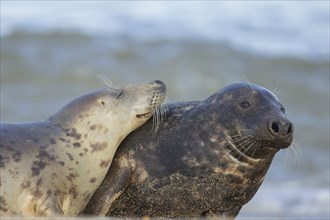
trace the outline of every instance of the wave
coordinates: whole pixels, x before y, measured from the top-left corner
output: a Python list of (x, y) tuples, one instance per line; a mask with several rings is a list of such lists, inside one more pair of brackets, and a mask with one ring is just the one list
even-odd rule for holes
[(78, 3), (74, 2), (26, 2), (4, 1), (1, 5), (1, 35), (7, 35), (18, 29), (35, 31), (50, 32), (55, 30), (78, 31), (96, 36), (100, 35), (107, 36), (128, 36), (137, 40), (149, 41), (168, 40), (204, 40), (214, 42), (223, 42), (243, 50), (274, 56), (291, 56), (328, 59), (329, 53), (329, 3), (325, 1), (287, 1), (252, 1), (239, 1), (229, 2), (225, 1), (203, 2), (109, 2), (105, 1), (96, 3), (82, 1)]

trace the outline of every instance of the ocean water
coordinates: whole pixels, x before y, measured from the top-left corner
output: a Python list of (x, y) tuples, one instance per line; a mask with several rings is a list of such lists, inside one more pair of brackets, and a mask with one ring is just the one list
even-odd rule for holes
[(0, 96), (1, 105), (0, 118), (2, 122), (42, 120), (54, 113), (71, 100), (80, 95), (104, 86), (96, 75), (101, 74), (109, 76), (115, 85), (119, 85), (159, 79), (167, 83), (169, 99), (173, 101), (205, 99), (219, 89), (231, 83), (249, 81), (263, 86), (274, 92), (284, 104), (288, 118), (295, 124), (295, 141), (299, 147), (281, 152), (276, 156), (263, 185), (256, 195), (242, 210), (238, 217), (242, 219), (247, 218), (303, 218), (312, 219), (329, 218), (329, 56), (329, 1), (249, 1), (169, 2), (163, 1), (155, 2), (75, 1), (1, 1)]

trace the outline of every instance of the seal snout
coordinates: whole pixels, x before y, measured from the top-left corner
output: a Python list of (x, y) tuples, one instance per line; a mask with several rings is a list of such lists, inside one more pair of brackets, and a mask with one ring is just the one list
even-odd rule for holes
[(153, 83), (158, 84), (164, 85), (165, 87), (165, 84), (160, 80), (154, 80)]
[(284, 118), (279, 118), (281, 119), (271, 120), (270, 120), (268, 124), (268, 128), (271, 134), (272, 135), (277, 139), (281, 140), (285, 143), (291, 144), (293, 135), (294, 127), (293, 125), (288, 119)]
[(159, 91), (159, 92), (164, 93), (166, 92), (166, 87), (165, 83), (160, 80), (156, 80), (151, 83), (158, 87)]
[(151, 107), (159, 107), (160, 104), (165, 100), (166, 94), (166, 84), (159, 80), (154, 80), (156, 81), (152, 81), (151, 83), (153, 91), (153, 95), (152, 95), (150, 103)]
[(285, 137), (288, 136), (292, 136), (293, 132), (293, 126), (291, 122), (285, 119), (286, 120), (280, 119), (282, 120), (277, 120), (272, 122), (270, 126), (270, 129), (273, 135), (277, 136), (281, 136)]

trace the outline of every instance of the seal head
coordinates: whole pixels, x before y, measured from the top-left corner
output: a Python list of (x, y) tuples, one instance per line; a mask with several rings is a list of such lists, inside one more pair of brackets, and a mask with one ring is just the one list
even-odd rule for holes
[[(268, 90), (257, 85), (243, 84), (234, 84), (221, 90), (206, 100), (204, 105), (209, 107), (205, 109), (211, 117), (210, 123), (213, 123), (215, 127), (225, 132), (228, 137), (229, 146), (233, 148), (232, 155), (256, 158), (263, 158), (271, 156), (279, 150), (287, 147), (291, 145), (293, 138), (293, 124), (285, 117), (285, 109), (274, 94)], [(214, 133), (223, 133), (219, 131)]]

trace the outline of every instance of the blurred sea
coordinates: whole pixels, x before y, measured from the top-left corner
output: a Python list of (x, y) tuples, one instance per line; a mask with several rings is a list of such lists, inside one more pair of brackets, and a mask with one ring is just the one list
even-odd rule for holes
[(115, 85), (119, 85), (159, 79), (167, 84), (169, 97), (171, 101), (204, 99), (219, 89), (229, 84), (248, 80), (276, 92), (286, 108), (288, 118), (295, 123), (295, 139), (302, 151), (293, 155), (289, 150), (278, 153), (261, 188), (256, 195), (241, 211), (238, 219), (251, 218), (329, 219), (329, 36), (329, 1), (179, 1), (136, 2), (102, 1), (1, 1), (1, 66), (0, 91), (1, 105), (0, 120), (4, 122), (42, 120), (54, 113), (71, 100), (80, 95), (104, 86), (96, 74), (108, 75)]

